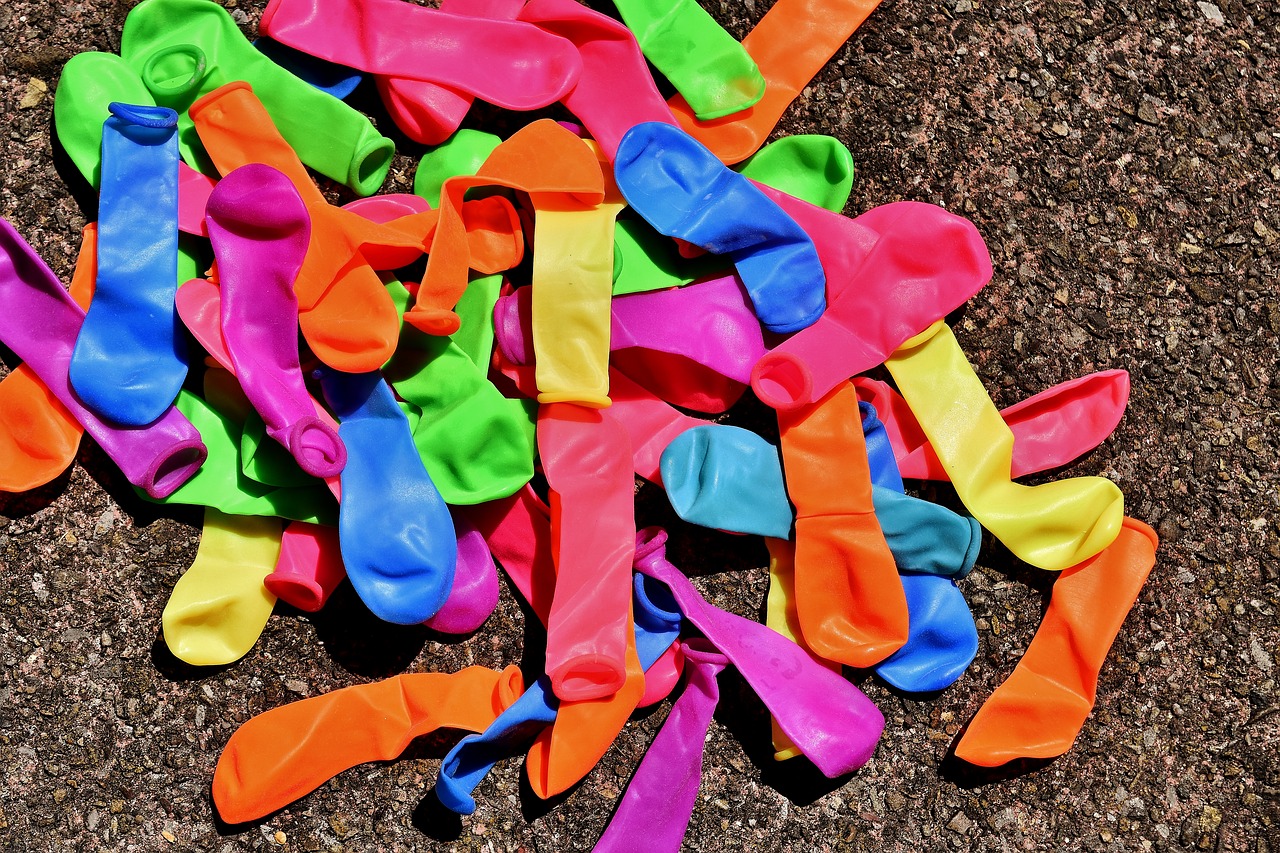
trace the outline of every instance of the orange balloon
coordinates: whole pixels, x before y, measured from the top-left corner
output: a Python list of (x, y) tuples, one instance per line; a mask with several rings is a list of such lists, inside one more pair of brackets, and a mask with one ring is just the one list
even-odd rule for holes
[(380, 682), (353, 686), (272, 709), (249, 720), (232, 735), (218, 762), (212, 786), (213, 799), (223, 820), (233, 824), (258, 819), (299, 799), (343, 771), (366, 762), (390, 760), (398, 757), (414, 738), (445, 727), (480, 733), (524, 692), (519, 669), (511, 665), (501, 672), (475, 665), (454, 673), (403, 674)]
[(905, 594), (895, 563), (874, 513), (869, 465), (855, 387), (846, 380), (815, 404), (778, 412), (786, 486), (796, 510), (795, 537), (795, 599), (802, 635), (809, 648), (824, 658), (860, 668), (871, 667), (901, 647), (908, 639), (908, 614)]
[(1019, 758), (1053, 758), (1069, 750), (1095, 704), (1098, 675), (1108, 653), (1155, 562), (1158, 537), (1148, 525), (1125, 516), (1118, 538), (1099, 554), (1061, 572), (1054, 584), (1049, 607), (1030, 645), (1008, 679), (984, 702), (954, 750), (957, 757), (978, 766), (995, 767)]
[(460, 319), (452, 309), (466, 288), (468, 268), (474, 265), (466, 235), (467, 226), (461, 203), (468, 188), (483, 186), (500, 186), (529, 192), (535, 208), (551, 208), (568, 203), (599, 205), (605, 196), (604, 176), (594, 153), (579, 137), (548, 118), (529, 124), (496, 147), (474, 176), (462, 175), (447, 179), (442, 187), (439, 224), (415, 306), (405, 313), (404, 320), (427, 334), (451, 335), (460, 327)]
[[(379, 224), (328, 203), (247, 83), (240, 81), (222, 86), (195, 102), (189, 113), (210, 157), (223, 176), (248, 162), (269, 165), (285, 174), (303, 199), (311, 219), (311, 240), (293, 289), (299, 302), (299, 326), (314, 354), (327, 364), (345, 372), (368, 372), (380, 368), (393, 354), (399, 335), (399, 320), (394, 304), (377, 272), (411, 264), (430, 248), (439, 220), (439, 211), (426, 211)], [(505, 199), (493, 198), (467, 204), (468, 223), (462, 239), (477, 269), (492, 273), (518, 264), (524, 250), (516, 212)]]
[[(50, 483), (72, 464), (78, 449), (83, 428), (27, 365), (23, 364), (13, 369), (0, 383), (0, 491), (20, 493)], [(82, 308), (87, 308), (93, 295), (97, 268), (97, 223), (89, 223), (83, 228), (81, 248), (69, 290), (72, 299)]]
[(754, 154), (768, 137), (789, 105), (879, 4), (881, 0), (778, 0), (741, 43), (757, 65), (766, 82), (765, 94), (754, 106), (722, 118), (708, 121), (699, 121), (686, 100), (677, 94), (668, 103), (683, 129), (710, 149), (726, 164), (736, 163)]

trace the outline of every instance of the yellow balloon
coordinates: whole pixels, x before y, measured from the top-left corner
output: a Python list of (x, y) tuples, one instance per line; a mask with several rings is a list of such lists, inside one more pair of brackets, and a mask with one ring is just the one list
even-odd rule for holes
[(1001, 417), (945, 321), (939, 321), (906, 342), (885, 362), (901, 393), (916, 416), (968, 511), (1018, 557), (1039, 568), (1056, 571), (1071, 567), (1099, 553), (1117, 538), (1123, 519), (1123, 495), (1116, 485), (1102, 477), (1080, 477), (1029, 487), (1011, 481), (1013, 434)]
[(283, 523), (280, 518), (230, 515), (206, 507), (202, 536), (195, 561), (177, 582), (162, 615), (163, 634), (167, 646), (178, 659), (196, 666), (224, 665), (238, 660), (250, 650), (262, 632), (277, 598), (266, 590), (263, 581), (274, 570), (280, 554)]
[(533, 340), (539, 403), (570, 402), (596, 409), (610, 406), (608, 366), (610, 343), (615, 218), (626, 205), (614, 182), (607, 162), (603, 162), (606, 190), (603, 202), (593, 207), (572, 202), (553, 208), (542, 206), (534, 198), (536, 246), (532, 273), (532, 306)]

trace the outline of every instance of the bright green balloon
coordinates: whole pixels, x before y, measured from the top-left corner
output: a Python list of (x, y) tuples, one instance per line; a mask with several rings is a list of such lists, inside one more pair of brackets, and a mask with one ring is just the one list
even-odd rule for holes
[(729, 34), (694, 0), (614, 0), (625, 23), (634, 33), (642, 52), (685, 98), (700, 120), (718, 119), (750, 108), (764, 96), (765, 81), (756, 63), (737, 40)]
[(55, 132), (70, 159), (94, 189), (99, 189), (103, 124), (110, 115), (109, 104), (115, 102), (144, 106), (156, 106), (156, 101), (136, 71), (120, 57), (110, 53), (87, 52), (74, 55), (64, 66), (55, 94), (54, 103)]
[[(399, 347), (384, 369), (385, 377), (401, 398), (419, 408), (422, 414), (414, 433), (415, 444), (432, 480), (447, 503), (454, 505), (474, 504), (512, 495), (532, 478), (535, 449), (535, 419), (526, 402), (505, 398), (487, 378), (487, 369), (478, 366), (468, 354), (448, 337), (426, 335), (403, 323)], [(401, 313), (408, 304), (409, 294), (397, 281), (387, 286)]]
[(621, 215), (617, 221), (615, 229), (615, 249), (613, 295), (617, 296), (683, 286), (705, 276), (731, 272), (733, 265), (728, 259), (709, 254), (690, 259), (681, 257), (673, 240), (655, 231), (648, 223), (636, 216)]
[(414, 179), (414, 193), (428, 201), (434, 209), (439, 207), (443, 184), (449, 178), (461, 175), (475, 175), (479, 168), (501, 141), (497, 135), (465, 128), (457, 131), (447, 140), (424, 153), (418, 164)]
[(826, 135), (796, 135), (779, 139), (765, 146), (754, 155), (733, 168), (748, 178), (837, 213), (842, 211), (850, 195), (855, 174), (853, 158), (847, 147), (836, 138)]
[(377, 132), (366, 117), (338, 99), (310, 85), (276, 65), (247, 41), (225, 9), (211, 0), (145, 0), (128, 13), (122, 35), (121, 55), (137, 72), (158, 103), (179, 112), (179, 145), (184, 159), (195, 169), (214, 175), (187, 111), (194, 101), (227, 83), (238, 79), (248, 81), (282, 135), (306, 165), (366, 196), (377, 191), (384, 181), (394, 155), (394, 143)]
[(502, 285), (502, 274), (473, 277), (454, 309), (461, 321), (460, 329), (451, 336), (452, 341), (483, 371), (487, 373), (494, 345), (493, 311)]

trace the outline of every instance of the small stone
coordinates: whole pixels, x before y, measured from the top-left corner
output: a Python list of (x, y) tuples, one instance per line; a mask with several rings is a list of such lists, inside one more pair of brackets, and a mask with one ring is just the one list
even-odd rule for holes
[(1137, 119), (1145, 124), (1154, 125), (1158, 124), (1158, 116), (1152, 103), (1145, 100), (1139, 104), (1137, 112)]
[(1121, 206), (1117, 208), (1117, 212), (1129, 228), (1136, 228), (1139, 223), (1137, 216), (1133, 211), (1125, 207)]
[(340, 815), (334, 814), (329, 819), (329, 824), (334, 833), (340, 837), (345, 835), (349, 832), (349, 828), (344, 818)]
[(38, 78), (31, 78), (28, 82), (26, 90), (19, 104), (19, 109), (27, 109), (35, 107), (42, 103), (48, 91), (48, 87), (46, 83)]
[(973, 3), (969, 0), (957, 0), (955, 11), (958, 13), (967, 13), (973, 11)]
[(279, 845), (284, 845), (287, 840), (287, 836), (283, 831), (277, 830), (273, 836), (274, 841)]
[(948, 829), (962, 835), (967, 834), (974, 824), (963, 812), (958, 812), (947, 825)]
[(171, 844), (176, 842), (177, 839), (175, 834), (168, 830), (164, 830), (161, 834), (164, 839)]
[(286, 679), (284, 683), (287, 689), (294, 693), (305, 694), (308, 692), (308, 687), (306, 682), (299, 679)]
[(1225, 19), (1221, 10), (1216, 4), (1202, 1), (1197, 3), (1198, 7), (1207, 20), (1217, 23), (1224, 23)]
[(1069, 128), (1065, 123), (1059, 122), (1055, 122), (1051, 127), (1053, 133), (1060, 137), (1065, 137), (1070, 133)]

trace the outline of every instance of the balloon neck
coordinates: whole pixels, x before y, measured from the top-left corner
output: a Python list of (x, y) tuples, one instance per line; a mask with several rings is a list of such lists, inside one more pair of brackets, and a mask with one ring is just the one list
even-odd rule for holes
[(205, 53), (200, 47), (192, 44), (170, 45), (154, 53), (145, 63), (142, 73), (143, 82), (161, 104), (188, 103), (194, 99), (209, 70)]

